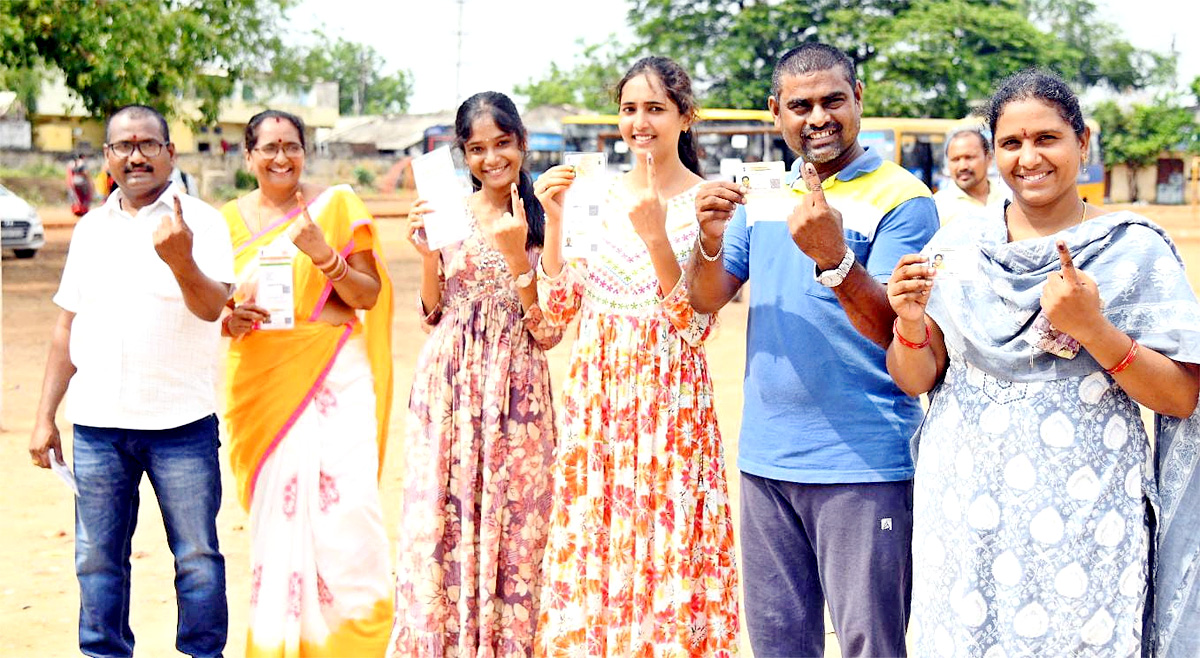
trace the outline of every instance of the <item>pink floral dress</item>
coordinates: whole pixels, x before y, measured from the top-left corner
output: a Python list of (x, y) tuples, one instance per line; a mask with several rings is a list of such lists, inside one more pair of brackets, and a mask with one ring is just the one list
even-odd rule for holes
[(550, 379), (544, 351), (560, 341), (561, 329), (547, 326), (537, 305), (524, 313), (503, 256), (487, 244), (478, 226), (468, 240), (442, 250), (442, 302), (425, 318), (429, 336), (417, 363), (407, 416), (405, 490), (398, 551), (395, 619), (390, 654), (396, 658), (424, 657), (529, 656), (531, 652), (539, 598), (539, 577), (550, 507), (550, 466), (556, 441)]
[[(554, 465), (554, 502), (542, 579), (542, 597), (535, 656), (730, 656), (738, 643), (738, 600), (734, 539), (721, 441), (713, 405), (712, 386), (702, 345), (714, 325), (715, 317), (691, 310), (684, 279), (663, 298), (647, 249), (627, 220), (632, 197), (620, 183), (613, 187), (601, 216), (606, 224), (598, 255), (584, 266), (576, 262), (552, 279), (540, 278), (540, 300), (550, 325), (563, 326), (579, 316), (579, 331), (564, 392), (559, 446)], [(695, 188), (668, 200), (667, 229), (678, 262), (687, 263), (699, 230), (694, 211)]]

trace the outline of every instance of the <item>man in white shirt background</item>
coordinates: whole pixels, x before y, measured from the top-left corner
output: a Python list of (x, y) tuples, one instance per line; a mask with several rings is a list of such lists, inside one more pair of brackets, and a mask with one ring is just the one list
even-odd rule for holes
[(970, 214), (978, 214), (986, 208), (997, 208), (1002, 206), (1008, 196), (1003, 182), (990, 180), (988, 175), (993, 159), (991, 141), (982, 126), (972, 126), (957, 129), (949, 133), (946, 140), (946, 167), (955, 185), (945, 185), (933, 196), (942, 226)]
[(130, 550), (139, 501), (138, 488), (143, 474), (151, 478), (175, 561), (178, 608), (177, 649), (195, 657), (221, 656), (228, 629), (224, 561), (219, 551), (215, 521), (221, 498), (214, 379), (220, 340), (219, 316), (229, 294), (233, 277), (232, 251), (225, 222), (219, 212), (170, 182), (175, 155), (164, 116), (152, 108), (133, 104), (117, 111), (108, 120), (104, 149), (106, 168), (120, 187), (103, 205), (87, 213), (75, 227), (55, 303), (62, 309), (54, 328), (37, 417), (29, 449), (35, 467), (49, 468), (51, 458), (64, 464), (56, 414), (62, 399), (68, 395), (67, 416), (74, 426), (72, 459), (79, 493), (76, 503), (76, 570), (80, 586), (79, 642), (82, 654), (104, 658), (133, 655), (134, 636), (129, 626)]

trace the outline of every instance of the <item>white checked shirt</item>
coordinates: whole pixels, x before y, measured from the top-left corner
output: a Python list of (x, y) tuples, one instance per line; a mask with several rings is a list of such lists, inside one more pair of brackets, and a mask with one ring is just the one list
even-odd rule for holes
[(75, 424), (111, 428), (151, 430), (175, 428), (207, 416), (216, 410), (214, 383), (220, 348), (220, 323), (201, 320), (187, 309), (177, 280), (153, 248), (153, 234), (164, 215), (173, 215), (173, 196), (180, 196), (184, 220), (193, 233), (193, 256), (202, 273), (219, 282), (234, 282), (232, 250), (226, 222), (218, 211), (171, 184), (158, 199), (132, 216), (120, 208), (121, 191), (113, 193), (104, 205), (86, 214), (75, 227), (58, 292), (52, 301), (75, 316), (71, 331), (69, 355), (77, 370), (69, 382), (67, 416)]

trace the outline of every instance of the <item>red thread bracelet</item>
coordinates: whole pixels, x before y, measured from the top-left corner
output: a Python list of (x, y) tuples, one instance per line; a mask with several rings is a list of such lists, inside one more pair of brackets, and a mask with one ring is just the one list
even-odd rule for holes
[(900, 333), (898, 329), (899, 318), (897, 316), (893, 323), (893, 336), (902, 346), (912, 349), (922, 349), (930, 345), (931, 339), (931, 330), (928, 324), (925, 325), (925, 331), (926, 333), (924, 341), (920, 343), (914, 343), (904, 338)]
[(1106, 368), (1105, 371), (1111, 375), (1119, 373), (1126, 369), (1136, 359), (1139, 348), (1139, 343), (1135, 340), (1131, 339), (1132, 341), (1130, 349), (1121, 361), (1111, 368)]

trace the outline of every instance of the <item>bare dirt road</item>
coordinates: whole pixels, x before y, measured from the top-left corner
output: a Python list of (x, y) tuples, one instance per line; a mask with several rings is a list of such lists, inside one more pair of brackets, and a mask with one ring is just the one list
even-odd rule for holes
[[(33, 260), (3, 259), (3, 405), (0, 428), (0, 482), (7, 482), (0, 507), (4, 540), (0, 542), (0, 656), (39, 658), (78, 655), (76, 640), (78, 593), (73, 568), (73, 502), (67, 489), (50, 472), (30, 467), (26, 448), (39, 395), (48, 337), (58, 309), (49, 300), (55, 292), (70, 235), (70, 228), (50, 228), (46, 248)], [(396, 396), (388, 455), (382, 481), (384, 509), (393, 537), (398, 524), (404, 414), (413, 366), (424, 339), (413, 304), (419, 279), (415, 252), (401, 239), (401, 221), (385, 218), (380, 223), (385, 236), (389, 268), (395, 282), (397, 309), (394, 326)], [(133, 543), (133, 593), (130, 616), (140, 658), (173, 656), (175, 617), (172, 561), (153, 494), (145, 483), (138, 530)], [(725, 438), (731, 485), (736, 489), (735, 459), (741, 400), (740, 387), (744, 356), (746, 304), (733, 304), (722, 314), (722, 326), (707, 346), (714, 379), (719, 418)], [(249, 595), (247, 516), (236, 503), (232, 479), (224, 459), (225, 500), (218, 522), (227, 568), (231, 624), (227, 656), (241, 656), (245, 638), (245, 621)], [(1161, 222), (1176, 236), (1188, 262), (1193, 287), (1200, 289), (1200, 218), (1187, 207), (1143, 207), (1135, 209)], [(556, 385), (562, 382), (570, 347), (569, 339), (550, 353)], [(70, 456), (69, 424), (60, 419), (66, 453)]]

